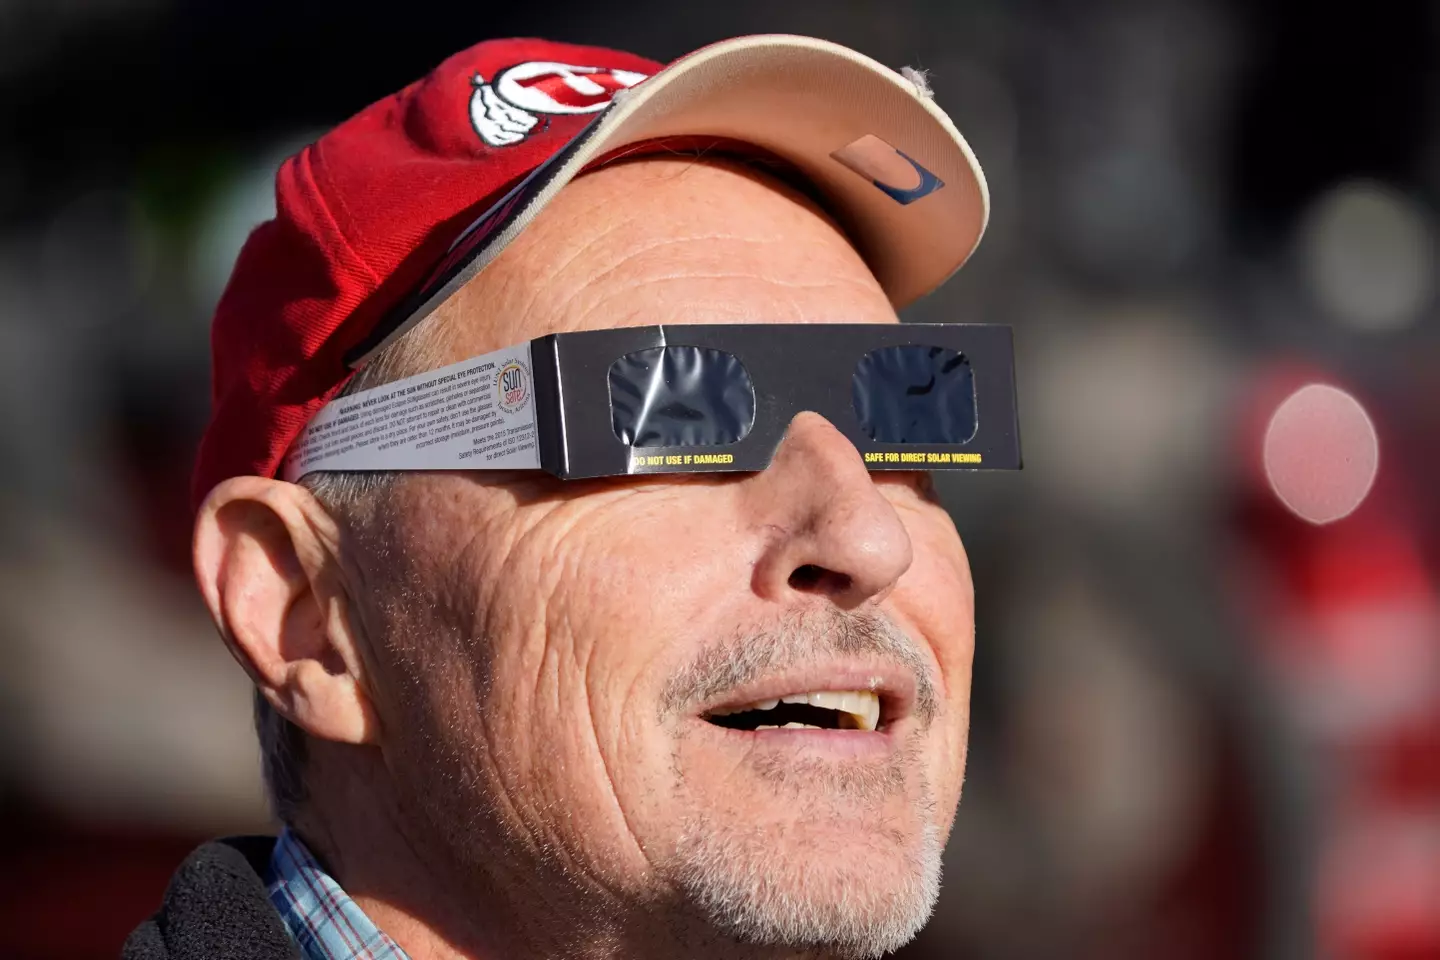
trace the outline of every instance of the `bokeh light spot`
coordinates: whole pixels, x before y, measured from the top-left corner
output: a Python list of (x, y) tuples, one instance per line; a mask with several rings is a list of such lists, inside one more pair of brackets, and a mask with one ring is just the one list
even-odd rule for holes
[(1431, 223), (1421, 205), (1405, 194), (1372, 182), (1354, 181), (1340, 184), (1316, 200), (1304, 220), (1299, 234), (1300, 259), (1305, 279), (1314, 296), (1336, 322), (1358, 331), (1377, 332), (1402, 328), (1416, 321), (1434, 294), (1435, 237)]
[(1272, 416), (1264, 437), (1263, 460), (1266, 477), (1277, 497), (1300, 518), (1317, 525), (1331, 523), (1351, 514), (1366, 499), (1378, 471), (1378, 438), (1374, 425), (1362, 405), (1351, 394), (1327, 384), (1311, 384), (1298, 389), (1280, 404)]

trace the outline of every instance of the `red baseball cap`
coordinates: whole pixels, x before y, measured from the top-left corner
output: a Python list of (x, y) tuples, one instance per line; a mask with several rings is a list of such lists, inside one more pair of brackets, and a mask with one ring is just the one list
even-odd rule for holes
[(568, 182), (596, 160), (678, 138), (711, 138), (749, 145), (784, 161), (819, 191), (897, 308), (934, 289), (965, 261), (978, 243), (988, 218), (988, 194), (982, 171), (958, 130), (933, 101), (921, 74), (899, 74), (846, 47), (810, 38), (775, 35), (737, 38), (703, 48), (666, 66), (629, 53), (532, 39), (488, 40), (451, 57), (423, 79), (361, 111), (283, 163), (276, 177), (276, 216), (250, 234), (214, 316), (212, 335), (212, 415), (199, 450), (193, 485), (197, 503), (222, 480), (239, 475), (274, 476), (292, 442), (365, 360), (409, 329), (484, 268)]

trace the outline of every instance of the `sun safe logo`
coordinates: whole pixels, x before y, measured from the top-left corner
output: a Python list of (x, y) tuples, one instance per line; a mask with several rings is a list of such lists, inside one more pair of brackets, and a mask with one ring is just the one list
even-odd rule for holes
[(532, 61), (504, 68), (489, 83), (477, 74), (472, 80), (474, 87), (469, 106), (472, 125), (488, 147), (499, 147), (519, 143), (533, 132), (542, 115), (580, 115), (598, 112), (610, 105), (616, 93), (631, 88), (647, 78), (646, 74), (618, 69), (539, 61)]
[(529, 402), (531, 394), (529, 371), (520, 360), (511, 360), (503, 365), (496, 374), (496, 403), (505, 414), (514, 414), (525, 408)]

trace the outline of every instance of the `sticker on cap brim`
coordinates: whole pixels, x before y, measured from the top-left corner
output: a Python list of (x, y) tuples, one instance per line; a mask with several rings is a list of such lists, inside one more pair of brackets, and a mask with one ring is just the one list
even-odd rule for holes
[(646, 74), (614, 68), (575, 65), (544, 61), (530, 61), (502, 69), (490, 83), (477, 74), (472, 81), (475, 88), (470, 100), (469, 109), (472, 126), (488, 146), (497, 147), (518, 144), (535, 131), (542, 115), (581, 115), (599, 112), (608, 107), (617, 93), (631, 88), (648, 78)]
[(908, 205), (943, 188), (944, 182), (921, 164), (874, 134), (867, 134), (830, 154), (833, 159), (867, 180), (898, 203)]

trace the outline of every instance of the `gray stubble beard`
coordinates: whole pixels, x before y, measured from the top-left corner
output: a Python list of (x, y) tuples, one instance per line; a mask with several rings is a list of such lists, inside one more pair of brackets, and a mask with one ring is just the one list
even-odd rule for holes
[[(927, 784), (922, 783), (918, 811), (922, 829), (918, 841), (897, 829), (876, 828), (884, 842), (894, 843), (899, 867), (893, 876), (886, 870), (883, 882), (867, 872), (868, 857), (857, 853), (858, 862), (851, 870), (807, 872), (807, 856), (831, 863), (838, 852), (815, 849), (797, 851), (771, 828), (716, 824), (715, 819), (699, 815), (686, 823), (669, 872), (690, 907), (718, 934), (736, 943), (780, 952), (858, 960), (879, 957), (908, 943), (926, 924), (939, 897), (943, 839), (933, 817), (934, 803)], [(792, 857), (788, 862), (780, 856), (789, 846)]]

